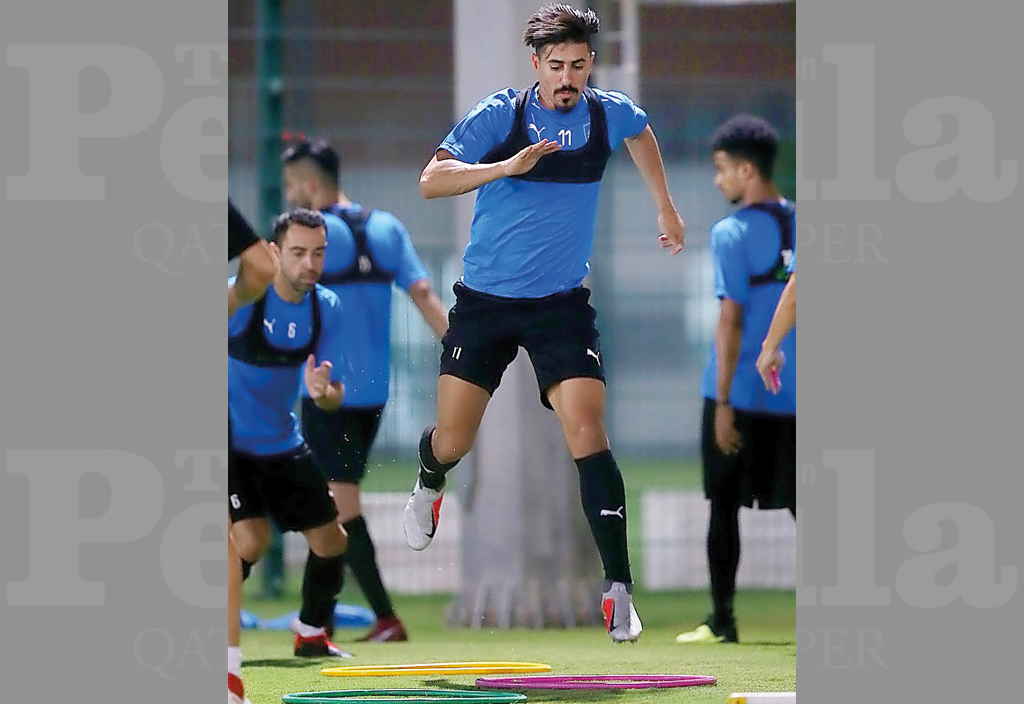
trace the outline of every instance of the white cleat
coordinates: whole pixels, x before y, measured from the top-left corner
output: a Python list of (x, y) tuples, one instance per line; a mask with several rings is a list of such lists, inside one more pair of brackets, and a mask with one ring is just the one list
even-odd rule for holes
[(439, 519), (439, 514), (443, 496), (443, 489), (435, 490), (424, 487), (418, 477), (416, 484), (406, 506), (403, 518), (403, 526), (407, 542), (410, 548), (417, 551), (424, 550), (431, 542), (436, 532)]
[(627, 642), (635, 642), (639, 637), (642, 631), (642, 624), (633, 604), (631, 593), (626, 584), (621, 582), (612, 582), (602, 595), (602, 610), (604, 617), (607, 631), (612, 640), (617, 643)]

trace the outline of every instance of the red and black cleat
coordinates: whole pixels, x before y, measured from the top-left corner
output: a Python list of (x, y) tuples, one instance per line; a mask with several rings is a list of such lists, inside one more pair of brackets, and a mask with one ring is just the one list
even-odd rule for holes
[(408, 637), (403, 625), (396, 617), (392, 616), (378, 619), (371, 630), (363, 637), (359, 639), (359, 642), (401, 642), (408, 641)]

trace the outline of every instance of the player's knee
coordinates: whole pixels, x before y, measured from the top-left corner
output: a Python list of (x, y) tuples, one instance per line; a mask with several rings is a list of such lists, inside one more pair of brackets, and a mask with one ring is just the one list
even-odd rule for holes
[(339, 525), (339, 530), (335, 533), (333, 535), (329, 545), (330, 557), (335, 557), (344, 554), (348, 547), (348, 542), (349, 542), (347, 534), (341, 530)]
[(312, 552), (322, 558), (331, 558), (344, 554), (348, 545), (348, 535), (338, 523), (332, 522), (331, 524), (322, 526), (306, 535)]
[(242, 560), (251, 564), (256, 563), (265, 552), (269, 546), (270, 538), (269, 534), (263, 535), (257, 531), (238, 531), (233, 534), (234, 542), (239, 556)]
[(475, 439), (474, 433), (461, 430), (438, 426), (434, 432), (431, 445), (436, 459), (440, 464), (448, 464), (460, 460), (469, 452)]
[(609, 449), (608, 441), (604, 426), (600, 419), (596, 418), (578, 419), (564, 425), (566, 438), (573, 455), (577, 457), (584, 457)]
[(324, 544), (324, 550), (321, 557), (336, 557), (345, 553), (348, 546), (348, 536), (339, 525), (335, 524), (338, 530), (332, 530), (328, 532), (328, 537)]

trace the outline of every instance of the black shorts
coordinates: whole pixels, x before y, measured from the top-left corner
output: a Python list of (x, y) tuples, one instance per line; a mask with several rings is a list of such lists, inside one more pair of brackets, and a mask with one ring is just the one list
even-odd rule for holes
[(595, 324), (596, 312), (589, 304), (590, 290), (580, 287), (537, 299), (515, 299), (498, 297), (471, 290), (458, 281), (454, 286), (456, 302), (449, 315), (449, 328), (442, 341), (440, 375), (452, 375), (476, 385), (493, 395), (507, 366), (515, 359), (521, 346), (529, 355), (538, 381), (541, 403), (551, 410), (546, 392), (557, 383), (572, 378), (595, 378), (604, 381), (598, 331)]
[(714, 400), (705, 398), (703, 413), (701, 442), (702, 448), (704, 490), (706, 498), (713, 499), (724, 496), (737, 497), (741, 505), (752, 507), (756, 498), (759, 509), (796, 509), (796, 473), (795, 469), (796, 439), (796, 416), (776, 416), (735, 410), (735, 426), (743, 439), (743, 446), (737, 455), (727, 456), (720, 451), (714, 441)]
[(338, 515), (333, 496), (321, 471), (316, 465), (308, 447), (304, 445), (292, 451), (278, 455), (259, 457), (235, 450), (233, 463), (229, 470), (229, 505), (231, 522), (270, 515), (282, 531), (303, 531), (335, 521)]
[(314, 456), (317, 464), (329, 480), (357, 484), (363, 479), (370, 450), (379, 429), (383, 406), (360, 408), (343, 408), (331, 412), (320, 410), (309, 397), (302, 397), (301, 422), (303, 435)]
[(235, 468), (236, 462), (233, 445), (233, 427), (231, 421), (230, 414), (229, 412), (228, 435), (228, 458), (229, 478), (236, 470)]

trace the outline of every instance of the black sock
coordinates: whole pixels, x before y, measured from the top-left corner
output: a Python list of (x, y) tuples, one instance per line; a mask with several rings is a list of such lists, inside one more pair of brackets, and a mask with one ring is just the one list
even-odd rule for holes
[(622, 475), (609, 449), (574, 461), (578, 468), (583, 509), (589, 523), (602, 560), (606, 579), (631, 584), (632, 580), (629, 564), (625, 507), (625, 491)]
[(419, 442), (419, 478), (423, 486), (432, 489), (437, 490), (444, 486), (445, 474), (457, 464), (459, 460), (449, 463), (442, 463), (437, 460), (432, 449), (431, 440), (435, 426), (429, 426), (424, 431)]
[(305, 568), (302, 587), (302, 605), (299, 616), (301, 623), (315, 627), (326, 627), (333, 619), (334, 604), (343, 582), (343, 556), (322, 558), (309, 551)]
[(248, 578), (254, 565), (255, 564), (243, 559), (239, 559), (241, 560), (243, 580), (244, 581)]
[(736, 500), (718, 498), (711, 501), (711, 514), (707, 542), (712, 598), (715, 620), (719, 622), (727, 622), (732, 620), (736, 578), (740, 556), (739, 515), (739, 504)]
[(360, 515), (344, 523), (343, 526), (348, 534), (348, 545), (345, 555), (347, 563), (360, 586), (368, 602), (378, 619), (394, 616), (394, 610), (382, 581), (376, 559), (375, 548), (368, 531), (364, 517)]

